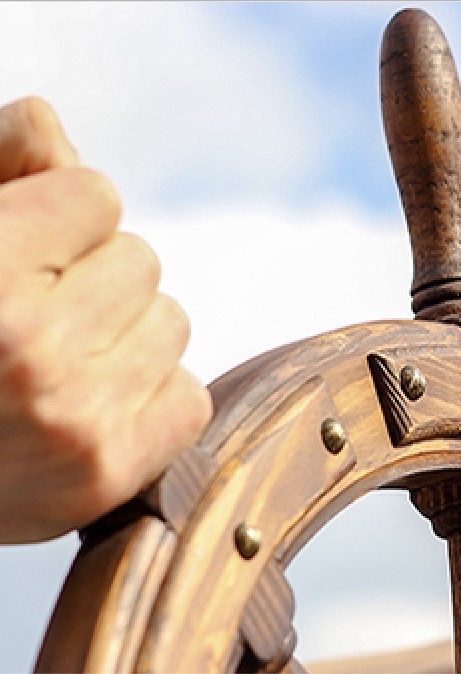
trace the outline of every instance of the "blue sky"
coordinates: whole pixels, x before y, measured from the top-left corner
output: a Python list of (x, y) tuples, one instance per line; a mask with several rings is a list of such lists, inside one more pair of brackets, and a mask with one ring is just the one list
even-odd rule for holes
[[(394, 214), (396, 207), (395, 192), (380, 134), (377, 74), (377, 47), (383, 28), (383, 18), (393, 13), (383, 7), (381, 11), (356, 8), (350, 12), (339, 7), (294, 3), (224, 3), (218, 6), (210, 5), (211, 20), (233, 35), (237, 50), (239, 39), (269, 46), (286, 75), (285, 86), (293, 86), (298, 92), (298, 112), (307, 132), (312, 125), (318, 135), (316, 149), (317, 166), (312, 164), (312, 150), (309, 135), (298, 134), (299, 148), (304, 157), (286, 185), (283, 181), (275, 193), (268, 184), (258, 184), (258, 180), (240, 180), (235, 175), (229, 183), (221, 171), (210, 181), (207, 175), (203, 183), (221, 193), (226, 190), (239, 199), (259, 194), (265, 200), (270, 198), (291, 208), (304, 208), (322, 198), (322, 192), (333, 190), (350, 198), (362, 201), (371, 209), (382, 209)], [(186, 201), (194, 190), (193, 178), (187, 175), (181, 185), (177, 185), (172, 201), (167, 190), (159, 199), (168, 206), (175, 205), (178, 191)], [(271, 72), (269, 63), (263, 76), (270, 80)], [(217, 167), (223, 168), (224, 159), (216, 160)], [(209, 197), (201, 192), (201, 198)]]
[[(206, 382), (254, 354), (286, 342), (351, 323), (375, 319), (410, 317), (411, 260), (406, 232), (384, 142), (378, 102), (378, 54), (382, 31), (394, 12), (413, 3), (379, 2), (236, 3), (86, 2), (0, 2), (0, 102), (38, 93), (54, 104), (84, 162), (109, 174), (118, 186), (126, 205), (122, 226), (147, 237), (163, 262), (163, 288), (180, 299), (192, 319), (192, 338), (185, 362)], [(311, 658), (392, 647), (443, 637), (449, 633), (448, 586), (443, 544), (432, 536), (428, 526), (408, 505), (406, 495), (382, 494), (363, 499), (326, 527), (289, 570), (298, 599), (299, 658)], [(0, 672), (20, 672), (29, 669), (55, 595), (77, 546), (73, 535), (46, 545), (0, 548)], [(461, 61), (461, 5), (456, 2), (422, 3), (441, 23)]]
[[(218, 60), (220, 84), (207, 101), (206, 122), (214, 127), (216, 135), (202, 145), (202, 152), (184, 152), (184, 164), (159, 185), (146, 184), (142, 199), (149, 207), (186, 211), (214, 201), (258, 201), (301, 211), (321, 201), (331, 192), (348, 200), (358, 201), (372, 211), (395, 217), (398, 212), (396, 192), (383, 143), (379, 105), (378, 76), (379, 43), (386, 21), (403, 5), (389, 2), (337, 3), (206, 3), (191, 12), (196, 20), (199, 15), (208, 33), (208, 57)], [(161, 69), (167, 78), (170, 71), (194, 80), (199, 74), (188, 59), (195, 50), (180, 49), (174, 66), (163, 60)], [(457, 3), (421, 3), (443, 19), (448, 34), (461, 17), (461, 9)], [(189, 90), (178, 95), (177, 124), (187, 126)], [(248, 67), (253, 79), (253, 89), (262, 88), (263, 95), (254, 108), (252, 97), (245, 101), (248, 83), (244, 70)], [(143, 75), (143, 83), (150, 97), (148, 69)], [(249, 141), (245, 148), (240, 141), (243, 125)], [(206, 137), (206, 129), (198, 124), (195, 130)], [(287, 137), (285, 153), (281, 147), (284, 133)], [(201, 75), (205, 83), (210, 73), (205, 70)], [(238, 117), (240, 123), (237, 128), (233, 124)]]

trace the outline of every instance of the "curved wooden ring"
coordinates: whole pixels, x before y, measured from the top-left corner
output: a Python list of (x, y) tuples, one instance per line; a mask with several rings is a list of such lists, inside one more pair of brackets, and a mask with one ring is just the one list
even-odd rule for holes
[[(151, 490), (88, 530), (57, 605), (37, 665), (37, 672), (165, 672), (303, 671), (291, 658), (295, 640), (291, 624), (294, 607), (292, 594), (282, 572), (297, 551), (336, 513), (369, 490), (387, 486), (418, 489), (461, 467), (461, 335), (458, 327), (433, 323), (398, 321), (363, 324), (288, 345), (250, 361), (220, 378), (209, 387), (216, 402), (216, 416), (199, 444), (179, 458)], [(244, 558), (237, 549), (234, 531), (243, 522), (261, 532), (261, 544), (251, 559)], [(402, 389), (400, 371), (409, 365), (423, 373), (427, 385), (418, 400), (411, 400)], [(346, 435), (342, 446), (329, 451), (320, 428), (327, 417), (339, 421)]]

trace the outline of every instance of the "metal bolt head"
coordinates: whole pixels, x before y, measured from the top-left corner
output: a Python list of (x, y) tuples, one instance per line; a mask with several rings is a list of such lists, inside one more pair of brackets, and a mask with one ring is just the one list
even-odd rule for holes
[(407, 398), (413, 401), (418, 400), (424, 394), (426, 387), (426, 381), (424, 376), (418, 368), (406, 364), (402, 369), (400, 373), (400, 381), (401, 387)]
[(262, 534), (260, 530), (252, 527), (245, 522), (241, 522), (235, 530), (234, 536), (235, 544), (240, 555), (245, 559), (250, 559), (254, 557), (260, 549)]
[(331, 418), (327, 418), (322, 422), (321, 429), (321, 433), (322, 439), (328, 451), (334, 454), (339, 453), (343, 448), (347, 439), (346, 433), (343, 426), (338, 420)]

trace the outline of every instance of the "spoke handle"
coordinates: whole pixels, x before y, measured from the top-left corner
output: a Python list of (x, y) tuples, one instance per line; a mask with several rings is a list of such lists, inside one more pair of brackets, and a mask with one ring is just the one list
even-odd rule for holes
[(414, 275), (412, 287), (413, 307), (417, 318), (437, 320), (459, 323), (461, 318), (461, 94), (455, 63), (445, 36), (435, 20), (422, 10), (403, 10), (396, 15), (388, 25), (383, 37), (380, 63), (381, 97), (384, 126), (395, 175), (406, 217), (413, 251)]

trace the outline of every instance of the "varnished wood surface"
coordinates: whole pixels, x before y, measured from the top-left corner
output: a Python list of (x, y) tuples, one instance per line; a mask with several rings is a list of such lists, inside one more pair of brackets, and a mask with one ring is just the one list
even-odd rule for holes
[(145, 516), (96, 544), (84, 543), (71, 569), (50, 625), (46, 643), (38, 658), (36, 669), (41, 672), (68, 672), (85, 671), (111, 674), (115, 671), (131, 671), (160, 584), (174, 549), (176, 536), (160, 521), (155, 518)]
[[(260, 368), (243, 367), (251, 376), (230, 389), (229, 399), (223, 398), (214, 420), (198, 447), (193, 448), (194, 461), (179, 459), (182, 469), (170, 468), (184, 477), (175, 482), (176, 501), (187, 509), (186, 517), (174, 512), (175, 529), (168, 569), (155, 561), (165, 559), (157, 545), (145, 566), (154, 580), (152, 587), (120, 594), (120, 561), (111, 567), (110, 553), (100, 553), (107, 567), (116, 569), (109, 573), (109, 587), (104, 590), (105, 609), (88, 619), (79, 593), (84, 586), (91, 597), (100, 581), (93, 567), (74, 585), (71, 578), (56, 613), (59, 629), (52, 625), (40, 660), (40, 671), (110, 671), (111, 653), (137, 652), (135, 633), (143, 638), (136, 659), (135, 672), (224, 672), (238, 643), (253, 643), (280, 663), (291, 654), (285, 651), (292, 609), (284, 597), (283, 582), (279, 600), (276, 594), (277, 583), (260, 585), (266, 620), (241, 621), (258, 591), (258, 582), (275, 562), (282, 567), (333, 514), (370, 489), (418, 475), (421, 483), (430, 472), (461, 467), (461, 441), (453, 431), (458, 389), (451, 373), (461, 357), (461, 336), (457, 327), (422, 322), (400, 321), (351, 327), (290, 345), (276, 352), (274, 359), (262, 359)], [(437, 429), (434, 438), (401, 446), (394, 446), (369, 367), (369, 355), (384, 353), (395, 368), (408, 359), (428, 372), (427, 399), (410, 403), (412, 419), (424, 419), (434, 410), (429, 428)], [(235, 548), (233, 532), (240, 521), (248, 521), (262, 530), (262, 547), (253, 560), (242, 560)], [(325, 416), (340, 419), (349, 438), (341, 453), (329, 454), (323, 443), (319, 429)], [(76, 622), (92, 636), (83, 660), (78, 648), (69, 647), (69, 640), (83, 641), (72, 629)], [(193, 472), (198, 455), (214, 462), (214, 472), (203, 481), (204, 472)], [(197, 480), (204, 491), (194, 500), (179, 498), (178, 489), (190, 490)], [(116, 604), (122, 599), (128, 610), (117, 633)], [(144, 634), (144, 612), (137, 611), (140, 600), (153, 608)], [(145, 495), (146, 503), (160, 507), (163, 499), (150, 499), (158, 487)], [(138, 539), (138, 555), (147, 560), (146, 545)], [(186, 477), (184, 466), (196, 475), (191, 482)], [(238, 372), (231, 372), (230, 382), (238, 381)], [(73, 663), (68, 660), (74, 651), (79, 654)], [(132, 671), (129, 664), (115, 671)], [(126, 629), (131, 614), (132, 632)], [(73, 608), (67, 614), (61, 606)], [(112, 651), (105, 646), (113, 641)]]
[(397, 183), (399, 188), (411, 238), (414, 263), (414, 277), (413, 281), (414, 309), (420, 318), (445, 320), (452, 311), (459, 317), (459, 302), (450, 302), (458, 307), (440, 306), (440, 301), (449, 302), (459, 297), (458, 288), (453, 288), (453, 298), (449, 292), (449, 285), (443, 289), (444, 296), (418, 295), (425, 289), (461, 278), (461, 207), (459, 197), (461, 193), (461, 139), (459, 133), (459, 125), (461, 118), (461, 96), (456, 68), (448, 43), (439, 26), (427, 13), (420, 10), (405, 10), (398, 13), (389, 24), (384, 34), (381, 51), (381, 94), (384, 125)]

